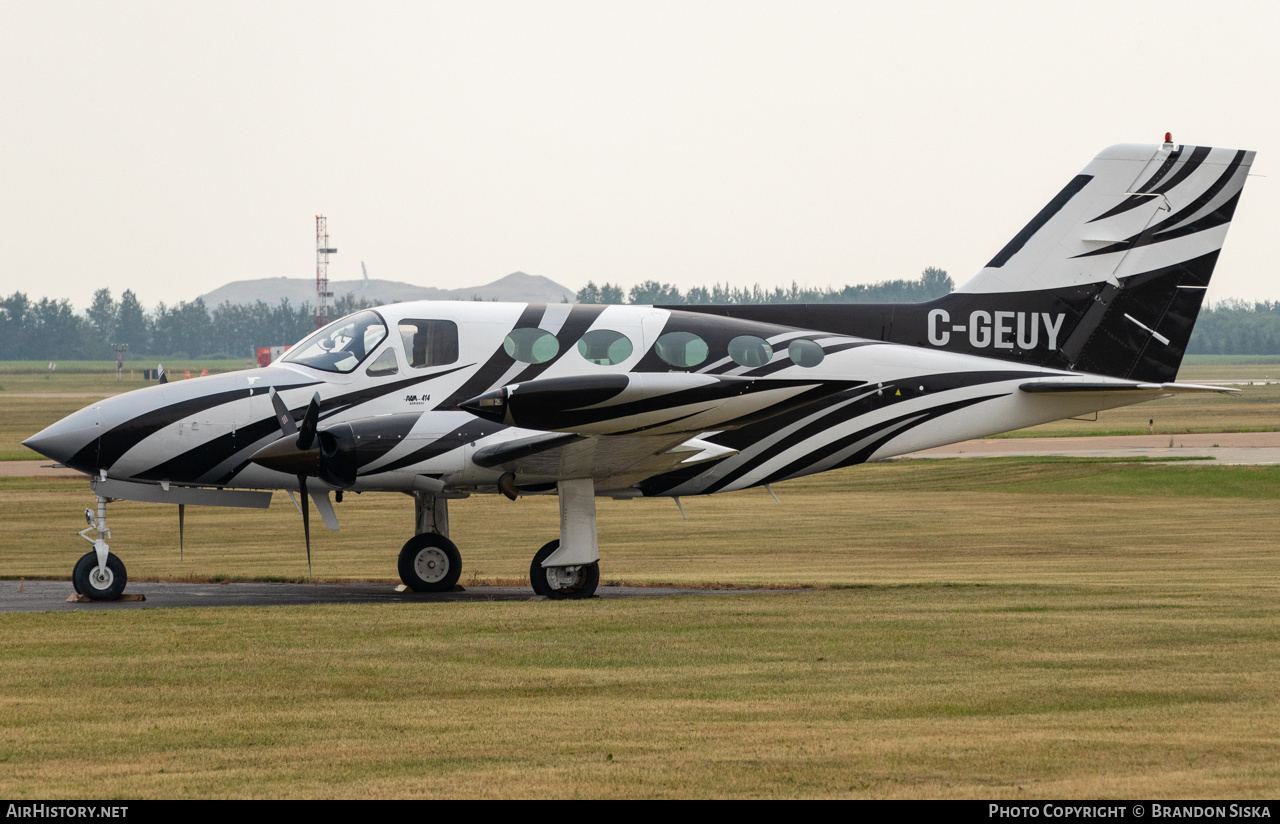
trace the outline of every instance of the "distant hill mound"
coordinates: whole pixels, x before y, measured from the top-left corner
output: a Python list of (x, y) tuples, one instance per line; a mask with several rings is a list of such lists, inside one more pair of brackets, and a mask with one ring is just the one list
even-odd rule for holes
[[(493, 282), (480, 286), (443, 289), (381, 279), (330, 281), (330, 289), (336, 298), (351, 293), (374, 304), (381, 304), (417, 300), (472, 300), (546, 303), (575, 302), (575, 292), (545, 277), (516, 272)], [(286, 298), (294, 307), (304, 302), (315, 303), (315, 279), (281, 277), (236, 281), (200, 296), (210, 309), (225, 302), (236, 304), (251, 304), (261, 301), (273, 305)]]

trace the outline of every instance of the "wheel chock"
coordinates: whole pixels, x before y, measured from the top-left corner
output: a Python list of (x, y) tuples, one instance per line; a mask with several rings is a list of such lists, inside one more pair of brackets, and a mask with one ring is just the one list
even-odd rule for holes
[(105, 604), (123, 602), (141, 602), (147, 600), (144, 594), (124, 594), (114, 601), (97, 601), (81, 594), (73, 594), (67, 600), (68, 603), (103, 603)]

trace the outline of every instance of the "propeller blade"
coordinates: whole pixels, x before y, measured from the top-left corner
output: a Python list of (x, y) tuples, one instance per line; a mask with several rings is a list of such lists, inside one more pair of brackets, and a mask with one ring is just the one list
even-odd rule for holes
[(320, 397), (318, 391), (313, 396), (305, 414), (299, 431), (297, 444), (299, 449), (307, 450), (314, 444), (320, 409)]
[(277, 421), (280, 425), (282, 431), (286, 436), (297, 433), (297, 427), (293, 419), (292, 415), (274, 387), (270, 387), (269, 394), (274, 409)]
[(180, 563), (183, 559), (184, 543), (184, 528), (185, 504), (179, 504), (178, 507), (179, 525), (180, 539)]
[(276, 417), (284, 436), (267, 445), (250, 457), (251, 461), (273, 470), (297, 475), (316, 475), (320, 470), (321, 455), (318, 446), (317, 430), (320, 407), (319, 393), (315, 394), (308, 406), (300, 428), (295, 424), (292, 414), (273, 386), (270, 395)]
[(300, 487), (300, 497), (304, 526), (308, 566), (308, 578), (312, 578), (309, 523), (309, 503), (307, 495), (306, 475), (298, 475)]

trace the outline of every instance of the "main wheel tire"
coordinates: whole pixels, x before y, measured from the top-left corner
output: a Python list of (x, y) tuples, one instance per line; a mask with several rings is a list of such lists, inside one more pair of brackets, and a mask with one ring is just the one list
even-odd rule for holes
[(559, 548), (561, 542), (557, 539), (547, 543), (535, 554), (530, 567), (530, 583), (536, 594), (555, 600), (570, 599), (581, 599), (593, 597), (599, 584), (599, 562), (579, 566), (571, 581), (567, 585), (560, 582), (553, 584), (549, 574), (549, 568), (544, 568), (541, 563)]
[(550, 587), (545, 574), (545, 570), (540, 564), (558, 548), (561, 542), (557, 539), (549, 542), (539, 549), (533, 558), (530, 567), (530, 583), (536, 595), (550, 597)]
[(398, 568), (401, 579), (406, 586), (417, 592), (445, 592), (454, 590), (461, 573), (461, 557), (456, 545), (447, 538), (436, 533), (423, 533), (413, 537), (404, 545), (399, 555)]
[(123, 593), (127, 584), (127, 574), (124, 564), (113, 553), (108, 553), (105, 571), (99, 565), (96, 551), (90, 551), (80, 558), (73, 569), (72, 583), (77, 593), (96, 601), (114, 601), (119, 599)]
[(90, 552), (79, 558), (73, 568), (72, 577), (72, 582), (74, 590), (78, 595), (83, 595), (80, 583), (81, 578), (87, 575), (87, 571), (97, 564), (96, 556), (96, 552)]

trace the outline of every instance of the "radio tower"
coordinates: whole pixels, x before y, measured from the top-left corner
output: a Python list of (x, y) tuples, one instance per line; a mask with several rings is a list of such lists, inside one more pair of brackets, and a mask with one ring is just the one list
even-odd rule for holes
[(333, 294), (329, 289), (327, 273), (328, 256), (337, 252), (337, 248), (330, 248), (326, 217), (317, 213), (316, 218), (316, 293), (317, 297), (316, 312), (316, 329), (322, 328), (329, 322), (329, 308), (328, 303)]

